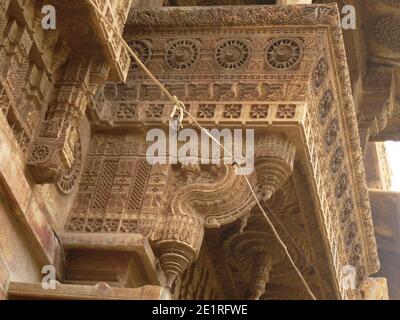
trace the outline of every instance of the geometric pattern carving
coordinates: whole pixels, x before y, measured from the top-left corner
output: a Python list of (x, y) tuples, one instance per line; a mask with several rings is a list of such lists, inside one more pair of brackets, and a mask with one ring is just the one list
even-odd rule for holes
[(200, 118), (210, 118), (214, 117), (216, 105), (214, 104), (200, 104), (197, 116)]
[(93, 202), (92, 209), (100, 209), (105, 208), (107, 203), (113, 182), (115, 173), (117, 169), (118, 164), (118, 160), (105, 160), (98, 185), (98, 186)]
[(188, 68), (194, 65), (199, 60), (200, 56), (200, 46), (196, 41), (188, 39), (184, 39), (180, 40), (176, 40), (169, 43), (166, 50), (165, 55), (165, 61), (170, 68), (177, 70), (183, 70)]
[(296, 105), (278, 105), (277, 116), (278, 119), (291, 119), (295, 117), (296, 109)]
[(266, 118), (268, 117), (269, 105), (265, 104), (253, 104), (252, 106), (251, 104), (250, 117), (251, 118), (257, 118), (255, 119), (262, 118)]
[(292, 39), (276, 39), (267, 47), (265, 57), (266, 61), (270, 67), (281, 70), (290, 68), (294, 66), (299, 63), (302, 57), (303, 53), (302, 46), (298, 40)]
[(138, 160), (138, 163), (134, 181), (132, 185), (131, 193), (128, 202), (128, 207), (127, 205), (128, 212), (140, 212), (144, 196), (145, 191), (150, 174), (151, 165), (144, 159)]
[(238, 104), (232, 104), (234, 105), (227, 104), (229, 105), (225, 105), (225, 109), (223, 115), (224, 118), (240, 118), (242, 110), (242, 105)]
[[(136, 141), (137, 136), (95, 134), (92, 139), (86, 164), (81, 177), (78, 194), (65, 229), (69, 231), (108, 232), (137, 232), (138, 223), (136, 215), (140, 209), (143, 203), (146, 191), (144, 188), (149, 186), (155, 188), (148, 183), (150, 166), (145, 159), (138, 156), (143, 150), (142, 144)], [(75, 224), (82, 223), (80, 227)]]
[(238, 39), (231, 39), (222, 41), (216, 48), (215, 51), (215, 59), (219, 66), (229, 70), (233, 70), (239, 68), (245, 64), (249, 60), (251, 51), (250, 47), (245, 41)]

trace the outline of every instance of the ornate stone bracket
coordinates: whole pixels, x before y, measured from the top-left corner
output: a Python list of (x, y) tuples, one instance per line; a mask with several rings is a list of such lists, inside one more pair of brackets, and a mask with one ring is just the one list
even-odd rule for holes
[[(161, 265), (169, 280), (169, 285), (178, 276), (182, 274), (190, 262), (194, 261), (200, 249), (205, 228), (218, 228), (242, 218), (246, 219), (249, 215), (256, 202), (252, 193), (243, 176), (237, 175), (234, 167), (229, 165), (221, 165), (217, 167), (211, 167), (215, 175), (213, 180), (208, 176), (204, 174), (204, 169), (197, 165), (184, 165), (179, 169), (184, 185), (172, 191), (173, 196), (168, 207), (167, 221), (163, 229), (162, 236), (157, 245), (161, 245)], [(257, 190), (259, 200), (268, 200), (283, 184), (292, 172), (296, 146), (283, 135), (266, 133), (260, 135), (256, 143), (257, 151), (255, 155), (255, 161), (256, 165), (255, 172), (250, 178), (253, 188)], [(178, 264), (181, 269), (178, 273)], [(176, 246), (180, 247), (177, 252)]]
[(379, 135), (387, 126), (389, 121), (392, 117), (395, 106), (395, 100), (396, 84), (394, 70), (392, 67), (380, 67), (376, 66), (369, 69), (366, 78), (362, 97), (360, 103), (360, 108), (358, 111), (358, 118), (360, 135), (363, 151), (365, 152), (368, 141), (377, 139)]
[(55, 85), (55, 98), (51, 102), (44, 119), (38, 132), (34, 143), (31, 149), (27, 164), (31, 172), (37, 183), (47, 183), (56, 182), (60, 175), (62, 170), (71, 168), (74, 162), (74, 151), (78, 136), (78, 130), (80, 125), (80, 121), (84, 116), (89, 96), (93, 95), (97, 90), (98, 87), (104, 83), (108, 75), (109, 67), (106, 62), (88, 58), (84, 58), (79, 60), (70, 60), (64, 68), (64, 73)]

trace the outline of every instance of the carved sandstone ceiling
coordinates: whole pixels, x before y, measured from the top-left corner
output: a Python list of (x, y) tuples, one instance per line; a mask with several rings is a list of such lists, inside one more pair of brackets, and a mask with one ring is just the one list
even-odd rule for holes
[[(282, 248), (274, 237), (259, 209), (254, 208), (246, 225), (239, 221), (220, 230), (209, 230), (206, 234), (206, 240), (207, 246), (217, 271), (217, 276), (224, 289), (225, 296), (232, 299), (246, 299), (254, 297), (258, 282), (265, 286), (265, 292), (261, 294), (260, 299), (311, 299), (295, 271), (285, 255)], [(264, 208), (276, 226), (278, 232), (287, 246), (291, 255), (313, 292), (318, 298), (329, 299), (335, 298), (335, 294), (332, 288), (336, 286), (331, 279), (329, 266), (325, 263), (329, 261), (324, 252), (323, 239), (318, 231), (318, 223), (314, 214), (315, 209), (312, 200), (307, 197), (308, 184), (303, 172), (303, 166), (297, 161), (293, 176), (273, 198), (267, 203), (263, 203)], [(270, 269), (266, 274), (262, 262), (265, 258), (270, 260)]]

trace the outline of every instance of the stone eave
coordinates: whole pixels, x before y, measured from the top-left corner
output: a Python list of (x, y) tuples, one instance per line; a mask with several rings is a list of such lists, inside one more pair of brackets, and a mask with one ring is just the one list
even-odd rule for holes
[(347, 134), (352, 172), (353, 185), (357, 187), (355, 192), (358, 202), (358, 207), (361, 213), (361, 219), (365, 243), (367, 250), (368, 270), (369, 274), (377, 272), (379, 268), (379, 262), (370, 206), (364, 166), (355, 108), (347, 62), (342, 30), (340, 22), (340, 13), (336, 4), (326, 4), (328, 5), (266, 6), (229, 6), (207, 7), (181, 7), (177, 8), (167, 7), (156, 9), (134, 9), (130, 11), (127, 21), (126, 30), (154, 28), (171, 28), (212, 27), (259, 26), (266, 25), (277, 26), (281, 25), (302, 26), (328, 26), (332, 47), (332, 51), (335, 62), (335, 68), (338, 79), (337, 85), (340, 92), (340, 99), (345, 115)]

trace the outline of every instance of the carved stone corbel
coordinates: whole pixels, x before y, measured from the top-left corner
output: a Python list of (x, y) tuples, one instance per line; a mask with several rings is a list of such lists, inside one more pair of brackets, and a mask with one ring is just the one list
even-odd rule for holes
[[(157, 242), (161, 265), (168, 278), (168, 285), (172, 286), (174, 282), (196, 258), (201, 246), (205, 227), (210, 228), (217, 228), (249, 216), (251, 209), (255, 206), (256, 201), (244, 177), (236, 174), (235, 166), (225, 165), (202, 167), (195, 164), (184, 164), (177, 171), (180, 187), (173, 191), (173, 196), (169, 201), (167, 219), (163, 228), (163, 234)], [(268, 200), (284, 183), (293, 171), (293, 166), (296, 148), (294, 144), (284, 135), (273, 133), (262, 133), (256, 143), (255, 150), (255, 172), (248, 177), (251, 183), (258, 191), (258, 195), (264, 200)], [(261, 267), (254, 270), (257, 280), (256, 287), (252, 295), (257, 300), (263, 292), (259, 287), (265, 287), (270, 267), (268, 255), (261, 255), (256, 259), (261, 259), (257, 264)]]
[(224, 240), (222, 253), (227, 265), (233, 266), (239, 272), (243, 275), (242, 281), (246, 282), (247, 290), (242, 297), (252, 300), (259, 300), (265, 292), (267, 283), (269, 282), (272, 266), (280, 264), (285, 259), (285, 255), (282, 249), (272, 245), (274, 243), (273, 236), (264, 232), (247, 230), (243, 232), (235, 233)]
[(55, 86), (55, 93), (47, 111), (44, 119), (39, 129), (34, 143), (31, 149), (27, 164), (34, 178), (37, 183), (51, 183), (56, 181), (64, 168), (70, 168), (74, 161), (74, 152), (75, 144), (77, 140), (80, 121), (84, 116), (89, 97), (94, 94), (99, 86), (106, 80), (109, 69), (107, 63), (87, 58), (83, 58), (78, 60), (70, 60), (65, 67), (61, 76)]
[(286, 181), (293, 171), (294, 159), (295, 159), (296, 147), (285, 135), (277, 133), (260, 135), (258, 139), (256, 139), (255, 152), (255, 168), (257, 179), (257, 193), (261, 199), (268, 200)]
[(186, 164), (175, 170), (174, 184), (179, 187), (170, 191), (170, 196), (165, 205), (165, 213), (158, 228), (159, 232), (155, 232), (151, 238), (155, 241), (155, 245), (160, 261), (161, 266), (167, 277), (167, 285), (171, 287), (176, 278), (181, 276), (188, 266), (197, 258), (203, 239), (205, 227), (216, 228), (234, 221), (249, 214), (255, 203), (254, 199), (243, 177), (235, 174), (235, 167), (228, 165), (208, 165), (203, 167), (192, 164)]
[(362, 149), (365, 152), (368, 141), (373, 140), (386, 128), (388, 121), (392, 116), (395, 104), (395, 78), (394, 69), (391, 67), (370, 67), (367, 74), (365, 81), (363, 94), (360, 103), (360, 108), (358, 111), (359, 129)]

